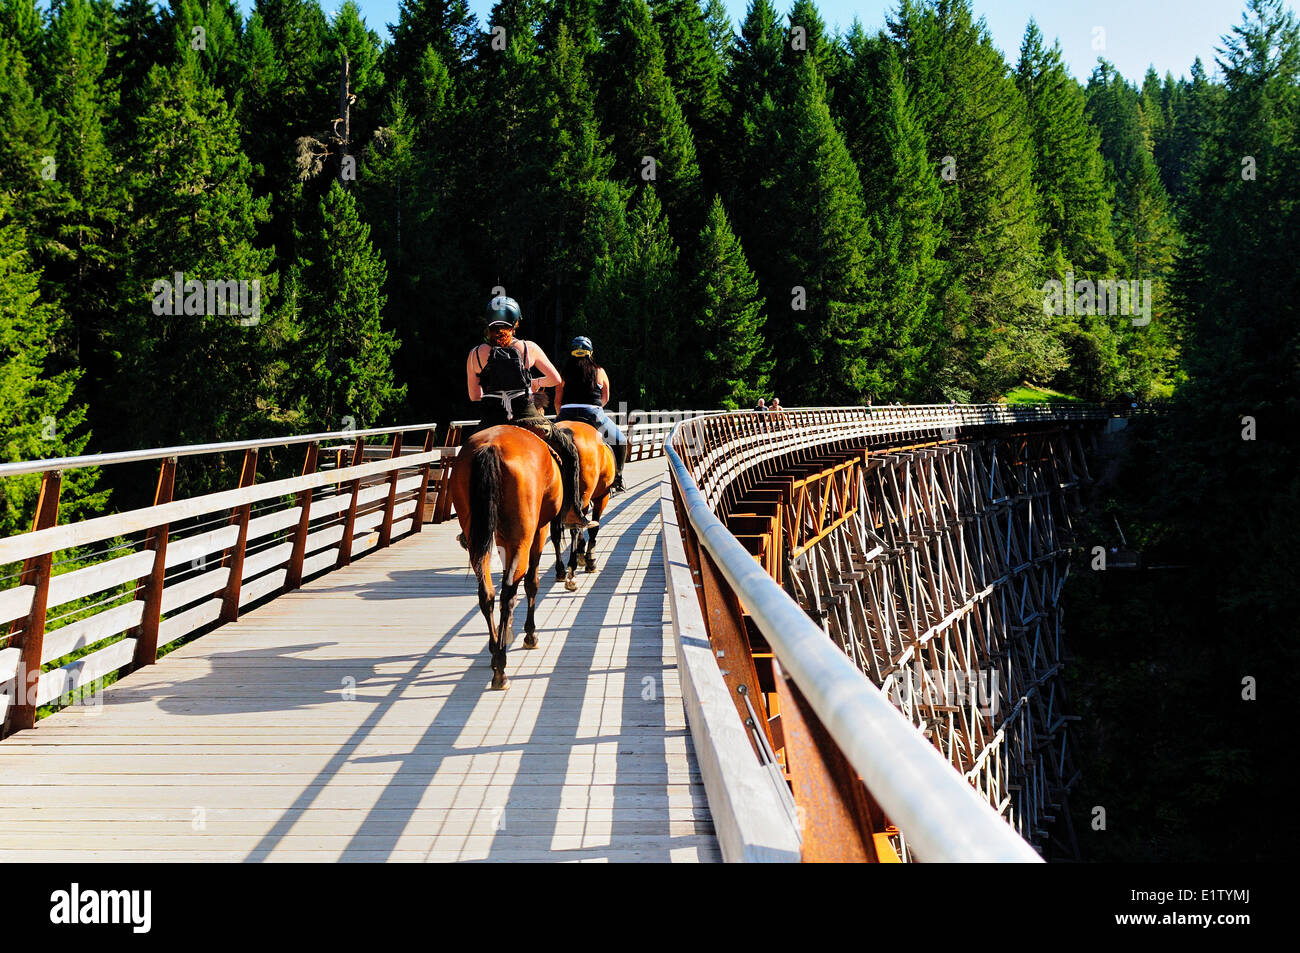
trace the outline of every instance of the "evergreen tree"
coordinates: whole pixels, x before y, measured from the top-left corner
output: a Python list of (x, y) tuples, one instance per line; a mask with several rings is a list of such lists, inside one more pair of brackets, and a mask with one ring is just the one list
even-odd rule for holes
[(466, 0), (401, 0), (398, 23), (389, 25), (393, 40), (388, 49), (386, 72), (399, 77), (411, 74), (430, 45), (455, 79), (459, 79), (468, 69), (478, 32), (477, 19)]
[[(262, 435), (266, 422), (279, 417), (283, 383), (272, 376), (275, 356), (283, 344), (283, 322), (272, 307), (275, 284), (271, 251), (256, 247), (257, 226), (266, 219), (269, 200), (253, 198), (250, 163), (240, 148), (236, 117), (191, 55), (172, 67), (156, 66), (149, 75), (147, 96), (150, 107), (140, 118), (125, 170), (133, 200), (124, 245), (131, 250), (118, 294), (120, 303), (111, 341), (119, 357), (112, 394), (112, 445), (124, 447), (158, 446)], [(245, 282), (243, 302), (248, 312), (233, 313), (233, 299), (207, 301), (207, 282)], [(189, 282), (203, 283), (197, 294)], [(177, 272), (185, 283), (176, 287)]]
[(773, 371), (773, 388), (789, 404), (859, 403), (883, 390), (878, 358), (887, 341), (883, 301), (873, 287), (872, 272), (881, 265), (879, 243), (870, 232), (859, 175), (824, 100), (824, 82), (810, 57), (797, 61), (789, 104), (761, 115), (757, 137), (780, 162), (748, 209), (741, 236), (754, 261), (768, 309), (768, 342), (781, 359)]
[(744, 410), (769, 392), (769, 376), (773, 362), (764, 343), (764, 303), (737, 236), (733, 232), (720, 198), (715, 196), (698, 243), (692, 271), (695, 282), (690, 303), (695, 326), (687, 338), (683, 352), (699, 363), (691, 396), (703, 406)]
[(18, 42), (0, 31), (0, 185), (14, 193), (14, 207), (10, 212), (29, 228), (48, 207), (51, 196), (57, 185), (50, 177), (56, 173), (53, 124), (49, 115), (37, 96), (32, 84), (32, 72)]
[(112, 37), (107, 74), (111, 83), (120, 90), (120, 106), (117, 117), (117, 133), (119, 142), (129, 141), (135, 132), (134, 118), (147, 107), (142, 98), (149, 69), (159, 60), (159, 50), (164, 46), (163, 29), (154, 0), (125, 0), (119, 6)]
[(353, 195), (335, 180), (320, 205), (309, 235), (302, 243), (303, 257), (295, 264), (289, 285), (296, 336), (292, 365), (299, 426), (308, 429), (338, 429), (345, 417), (352, 417), (359, 427), (376, 426), (385, 410), (403, 397), (404, 388), (395, 384), (391, 360), (399, 342), (383, 326), (385, 266), (370, 240), (370, 227), (361, 221)]
[(930, 159), (939, 167), (944, 198), (941, 248), (947, 273), (942, 300), (946, 340), (951, 343), (937, 383), (942, 394), (954, 400), (991, 398), (1022, 378), (1047, 383), (1068, 361), (1059, 338), (1059, 327), (1042, 313), (1041, 229), (1033, 175), (1033, 146), (1024, 100), (983, 24), (974, 20), (968, 0), (943, 0), (922, 4), (904, 0), (888, 26), (897, 41), (917, 120), (925, 132)]
[(29, 65), (39, 62), (44, 27), (42, 15), (38, 9), (34, 0), (0, 0), (0, 35), (8, 38), (17, 48)]
[(667, 221), (653, 185), (642, 187), (621, 229), (614, 225), (610, 253), (597, 259), (590, 277), (586, 304), (576, 330), (605, 341), (601, 346), (612, 381), (635, 407), (650, 408), (673, 406), (685, 398), (682, 379), (677, 371), (677, 358), (682, 342), (677, 271), (678, 249), (670, 235)]
[(1118, 345), (1122, 370), (1116, 383), (1125, 390), (1146, 395), (1168, 394), (1169, 367), (1174, 358), (1178, 334), (1166, 289), (1180, 240), (1169, 198), (1163, 187), (1153, 153), (1150, 132), (1137, 90), (1103, 60), (1093, 72), (1088, 88), (1088, 114), (1101, 133), (1101, 149), (1114, 190), (1114, 224), (1117, 250), (1128, 280), (1152, 281), (1151, 323), (1136, 328), (1130, 323)]
[(716, 182), (721, 173), (722, 132), (725, 121), (721, 86), (722, 62), (708, 33), (708, 25), (696, 0), (657, 0), (653, 4), (654, 21), (661, 39), (665, 57), (665, 72), (670, 80), (699, 153), (699, 163), (706, 182)]
[[(0, 419), (0, 459), (6, 462), (80, 454), (90, 438), (85, 430), (86, 408), (74, 402), (73, 393), (79, 370), (57, 370), (54, 351), (64, 317), (56, 307), (40, 298), (39, 275), (26, 250), (27, 236), (23, 227), (10, 216), (11, 198), (0, 191)], [(0, 480), (0, 538), (30, 530), (41, 482), (40, 473)], [(94, 491), (99, 476), (96, 467), (68, 471), (60, 496), (65, 521), (91, 515), (102, 508), (107, 494)]]
[(943, 330), (936, 299), (942, 271), (936, 256), (941, 232), (942, 197), (939, 177), (927, 153), (925, 137), (915, 117), (896, 50), (882, 34), (869, 39), (857, 24), (846, 39), (853, 58), (843, 81), (842, 100), (846, 145), (858, 161), (867, 213), (882, 246), (881, 261), (873, 276), (877, 292), (886, 305), (880, 310), (888, 325), (885, 348), (879, 364), (882, 390), (868, 395), (876, 399), (930, 400), (939, 397), (932, 382), (941, 369)]
[[(192, 55), (203, 70), (208, 80), (232, 97), (239, 84), (239, 37), (242, 27), (242, 18), (233, 0), (170, 0), (170, 9), (163, 12), (159, 25), (161, 34), (169, 35), (179, 56)], [(140, 11), (129, 10), (139, 25), (148, 26), (140, 17)], [(139, 79), (140, 64), (133, 64), (131, 71)]]
[(1068, 268), (1082, 275), (1107, 276), (1116, 262), (1110, 212), (1112, 192), (1106, 181), (1100, 150), (1100, 134), (1086, 121), (1084, 92), (1066, 71), (1058, 43), (1047, 49), (1037, 24), (1032, 19), (1025, 33), (1015, 78), (1026, 103), (1035, 159), (1033, 173), (1044, 228), (1043, 239), (1044, 262), (1049, 272), (1063, 276)]
[(612, 174), (616, 179), (633, 185), (653, 181), (679, 238), (694, 237), (702, 220), (699, 173), (694, 140), (668, 76), (663, 47), (644, 0), (618, 0), (613, 31), (601, 56), (602, 94), (598, 104), (602, 130), (611, 136), (611, 150), (615, 160)]
[(825, 24), (813, 0), (795, 0), (788, 15), (789, 28), (784, 39), (782, 55), (786, 70), (790, 71), (796, 58), (803, 56), (811, 57), (828, 88), (832, 88), (838, 84), (838, 71), (841, 61), (836, 55), (836, 45), (827, 34)]
[(703, 12), (709, 37), (714, 51), (719, 60), (725, 62), (735, 35), (733, 24), (724, 0), (706, 0)]
[(73, 317), (68, 327), (71, 354), (85, 372), (79, 383), (81, 399), (90, 405), (92, 430), (102, 434), (108, 431), (100, 416), (106, 409), (101, 396), (111, 384), (109, 359), (104, 338), (117, 315), (116, 281), (123, 259), (119, 228), (126, 199), (108, 139), (119, 98), (108, 76), (107, 26), (89, 0), (60, 0), (52, 4), (38, 71), (40, 92), (51, 117), (54, 135), (53, 164), (46, 167), (52, 175), (42, 192), (50, 203), (36, 241), (48, 298)]

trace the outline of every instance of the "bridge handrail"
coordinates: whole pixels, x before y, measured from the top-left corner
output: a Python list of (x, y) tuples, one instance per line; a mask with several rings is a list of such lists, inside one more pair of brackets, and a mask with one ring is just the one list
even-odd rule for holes
[[(0, 733), (33, 727), (39, 707), (92, 685), (101, 677), (155, 663), (160, 648), (216, 623), (236, 621), (242, 606), (296, 589), (306, 578), (344, 566), (366, 551), (420, 531), (426, 519), (432, 480), (454, 451), (434, 445), (434, 424), (425, 424), (33, 461), (0, 469), (0, 477), (35, 471), (42, 474), (32, 531), (0, 539), (0, 565), (21, 563), (21, 572), (0, 582)], [(64, 524), (57, 520), (64, 471), (82, 466), (150, 460), (159, 463), (154, 504)], [(178, 458), (242, 449), (244, 458), (236, 487), (177, 500), (174, 496)], [(258, 450), (263, 447), (307, 444), (301, 476), (256, 483)], [(323, 442), (346, 437), (349, 454), (327, 468)], [(367, 459), (365, 437), (391, 434), (382, 459)], [(404, 434), (423, 429), (420, 441), (404, 449)]]
[(34, 473), (57, 472), (86, 467), (94, 467), (133, 462), (144, 462), (171, 458), (305, 444), (334, 439), (356, 440), (365, 437), (434, 429), (437, 424), (423, 423), (405, 426), (356, 430), (344, 430), (285, 437), (262, 438), (249, 440), (155, 448), (13, 462), (0, 464), (0, 478)]
[[(757, 562), (714, 513), (677, 446), (685, 443), (685, 429), (728, 425), (750, 430), (747, 438), (761, 442), (770, 437), (771, 417), (760, 412), (701, 416), (677, 425), (664, 447), (686, 517), (698, 540), (770, 645), (782, 670), (795, 684), (884, 812), (903, 832), (912, 851), (921, 860), (943, 862), (1042, 862), (1040, 857), (910, 723)], [(878, 434), (950, 426), (1100, 418), (1110, 415), (1103, 408), (1053, 405), (1050, 413), (1033, 404), (1027, 407), (930, 405), (921, 407), (785, 410), (786, 423), (808, 421), (817, 435), (832, 432), (845, 423), (880, 423), (869, 429)]]

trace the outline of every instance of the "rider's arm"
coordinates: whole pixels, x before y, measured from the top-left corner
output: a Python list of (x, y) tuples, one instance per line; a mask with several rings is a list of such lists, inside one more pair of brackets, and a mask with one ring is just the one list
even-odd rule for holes
[(477, 350), (477, 347), (468, 354), (466, 367), (467, 375), (467, 385), (468, 395), (471, 400), (476, 402), (482, 400), (482, 390), (474, 364), (474, 356)]
[(528, 352), (531, 360), (530, 368), (534, 367), (542, 372), (544, 376), (533, 379), (533, 389), (538, 390), (544, 387), (557, 387), (562, 386), (562, 379), (560, 374), (541, 348), (533, 343)]
[(608, 402), (610, 397), (610, 382), (607, 373), (602, 367), (598, 372), (598, 381), (601, 391), (601, 407), (605, 406)]

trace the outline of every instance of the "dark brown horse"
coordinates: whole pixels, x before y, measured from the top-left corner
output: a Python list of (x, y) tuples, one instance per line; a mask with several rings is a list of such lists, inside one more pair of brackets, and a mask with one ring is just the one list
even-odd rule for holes
[[(519, 426), (505, 425), (487, 428), (469, 438), (454, 461), (448, 487), (462, 531), (460, 541), (469, 551), (471, 566), (478, 580), (479, 604), (489, 628), (493, 675), (491, 689), (506, 689), (505, 659), (513, 638), (512, 621), (520, 580), (524, 581), (528, 604), (524, 648), (537, 647), (534, 615), (545, 529), (560, 511), (563, 500), (562, 470), (544, 439)], [(494, 544), (503, 551), (500, 620), (494, 620), (494, 592), (490, 556)]]
[[(616, 469), (613, 452), (602, 438), (598, 430), (587, 423), (575, 421), (560, 421), (555, 424), (556, 429), (569, 432), (577, 448), (581, 467), (582, 504), (584, 508), (590, 505), (592, 518), (598, 521), (602, 517), (609, 498), (609, 489), (614, 481)], [(575, 591), (574, 569), (578, 558), (582, 556), (586, 570), (589, 574), (597, 569), (594, 551), (598, 528), (580, 532), (576, 526), (569, 525), (571, 547), (566, 576), (561, 543), (563, 526), (558, 519), (551, 526), (551, 537), (556, 553), (556, 579), (564, 581), (566, 590)]]

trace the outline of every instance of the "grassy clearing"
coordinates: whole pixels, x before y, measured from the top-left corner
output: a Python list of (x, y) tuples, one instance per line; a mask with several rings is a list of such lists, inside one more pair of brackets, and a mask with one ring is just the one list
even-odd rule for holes
[(1010, 404), (1052, 403), (1062, 403), (1081, 402), (1081, 398), (1025, 383), (1008, 391), (999, 402)]

